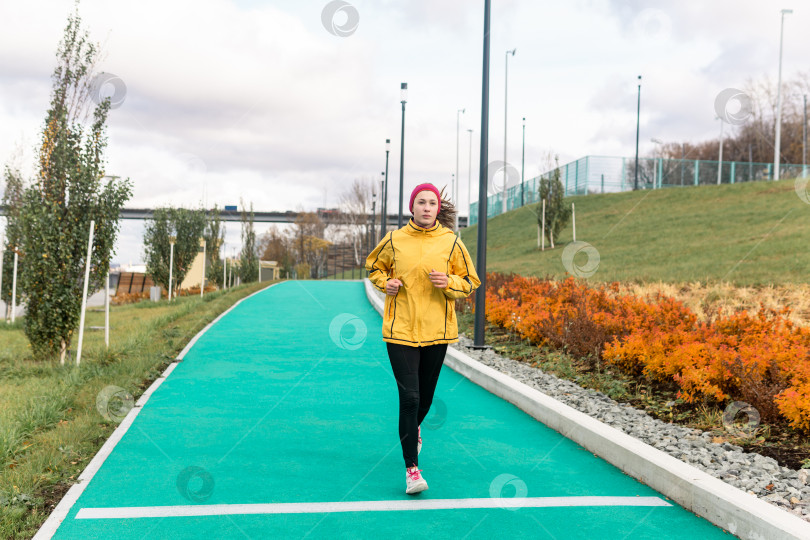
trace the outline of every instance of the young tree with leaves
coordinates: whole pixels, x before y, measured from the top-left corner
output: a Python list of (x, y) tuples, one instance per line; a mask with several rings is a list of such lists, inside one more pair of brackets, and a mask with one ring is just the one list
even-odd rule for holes
[(250, 207), (250, 213), (246, 212), (244, 202), (240, 200), (242, 209), (241, 215), (242, 221), (242, 229), (241, 233), (242, 245), (242, 249), (240, 254), (239, 275), (241, 283), (249, 283), (258, 280), (259, 270), (259, 261), (256, 249), (256, 236), (254, 228), (254, 215), (252, 201)]
[[(60, 353), (63, 361), (80, 318), (90, 221), (96, 221), (91, 256), (89, 291), (103, 288), (119, 226), (120, 210), (132, 194), (129, 179), (121, 181), (105, 176), (106, 121), (110, 108), (110, 98), (100, 99), (94, 109), (90, 102), (93, 95), (93, 69), (99, 57), (99, 46), (88, 41), (88, 32), (81, 29), (81, 19), (76, 11), (70, 16), (57, 52), (57, 65), (52, 75), (53, 87), (39, 151), (38, 178), (23, 191), (18, 214), (20, 261), (18, 285), (28, 299), (24, 327), (35, 357), (51, 358)], [(86, 121), (92, 109), (92, 122), (87, 133)]]
[(281, 278), (287, 278), (292, 275), (295, 263), (294, 250), (294, 240), (288, 233), (280, 232), (275, 226), (271, 226), (270, 229), (259, 238), (258, 249), (260, 256), (260, 260), (275, 261), (279, 264)]
[(553, 250), (555, 241), (558, 237), (560, 232), (567, 224), (571, 216), (571, 208), (564, 203), (564, 188), (560, 178), (559, 160), (555, 157), (557, 166), (548, 178), (542, 178), (539, 187), (540, 200), (535, 207), (535, 211), (539, 229), (543, 224), (543, 200), (545, 200), (545, 234)]
[[(2, 283), (0, 289), (0, 298), (4, 303), (6, 307), (4, 318), (8, 319), (11, 314), (12, 291), (13, 287), (13, 271), (14, 251), (20, 242), (20, 225), (19, 216), (24, 188), (24, 182), (19, 170), (6, 166), (4, 171), (5, 187), (2, 203), (5, 209), (6, 224), (4, 236), (1, 240), (0, 250), (3, 258), (2, 271)], [(17, 300), (20, 301), (19, 290)]]
[(160, 285), (168, 291), (169, 266), (171, 255), (170, 236), (176, 236), (173, 256), (172, 289), (177, 290), (201, 249), (199, 243), (206, 225), (205, 211), (166, 207), (155, 209), (152, 219), (146, 221), (144, 237), (144, 254), (148, 274), (156, 285)]
[(204, 233), (204, 237), (206, 242), (206, 279), (221, 288), (223, 287), (223, 271), (224, 261), (220, 257), (220, 252), (225, 240), (225, 230), (224, 223), (221, 218), (221, 214), (216, 204), (213, 209), (211, 219), (208, 220)]
[[(315, 212), (304, 212), (301, 207), (291, 230), (292, 239), (290, 247), (292, 251), (290, 255), (295, 259), (289, 269), (291, 275), (293, 271), (302, 279), (302, 270), (297, 266), (302, 263), (306, 263), (308, 268), (317, 276), (327, 260), (329, 242), (324, 239), (324, 232), (327, 226)], [(313, 277), (308, 274), (306, 278)]]

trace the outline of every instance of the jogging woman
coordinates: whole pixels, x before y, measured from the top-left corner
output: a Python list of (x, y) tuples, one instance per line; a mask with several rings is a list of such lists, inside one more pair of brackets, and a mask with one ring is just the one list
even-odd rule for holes
[(468, 251), (452, 229), (456, 212), (452, 203), (443, 199), (436, 186), (427, 183), (416, 186), (410, 197), (409, 208), (413, 216), (406, 225), (387, 234), (367, 258), (365, 267), (374, 286), (386, 294), (382, 333), (398, 388), (399, 398), (399, 435), (406, 467), (406, 494), (414, 494), (429, 488), (418, 467), (418, 455), (421, 450), (421, 424), (430, 408), (448, 344), (459, 342), (454, 300), (468, 297), (480, 284)]

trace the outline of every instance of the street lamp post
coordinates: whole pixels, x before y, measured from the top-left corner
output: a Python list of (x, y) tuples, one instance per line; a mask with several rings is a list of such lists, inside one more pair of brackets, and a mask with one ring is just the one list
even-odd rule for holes
[(405, 129), (404, 125), (405, 111), (405, 107), (407, 100), (407, 83), (403, 82), (401, 85), (401, 101), (402, 109), (401, 132), (401, 144), (400, 167), (399, 205), (398, 218), (398, 228), (402, 228), (403, 206), (404, 174), (404, 135)]
[(802, 178), (805, 178), (807, 175), (807, 94), (804, 94), (804, 122), (802, 122)]
[(386, 139), (385, 147), (386, 157), (386, 162), (384, 176), (385, 185), (383, 195), (383, 201), (382, 205), (383, 213), (382, 228), (381, 241), (386, 233), (388, 209), (387, 211), (388, 189), (388, 166), (390, 146), (390, 139)]
[(510, 53), (514, 56), (517, 48), (513, 48), (511, 51), (507, 50), (505, 54), (506, 61), (505, 78), (505, 101), (504, 130), (504, 147), (503, 172), (503, 178), (504, 186), (502, 196), (502, 213), (506, 213), (507, 209), (507, 205), (506, 201), (507, 191), (507, 124), (508, 84), (508, 58)]
[(385, 177), (385, 173), (381, 172), (382, 179), (380, 181), (380, 192), (381, 198), (380, 205), (381, 217), (381, 221), (380, 228), (381, 232), (380, 241), (384, 236), (385, 232), (384, 231), (384, 224), (385, 226), (384, 219), (385, 214), (384, 211), (384, 193)]
[[(656, 151), (657, 157), (654, 157), (654, 160), (663, 158), (663, 152), (661, 149), (664, 143), (660, 139), (654, 138), (650, 138), (651, 142), (662, 146), (658, 146), (659, 150)], [(653, 167), (653, 190), (662, 182), (661, 179), (657, 178), (658, 174), (657, 173), (658, 169), (656, 166), (655, 161)]]
[(238, 285), (237, 281), (238, 279), (238, 275), (234, 277), (234, 268), (236, 261), (236, 247), (232, 248), (232, 262), (230, 270), (230, 277), (231, 283), (233, 286)]
[(725, 122), (723, 118), (717, 117), (720, 121), (721, 126), (720, 133), (719, 153), (718, 160), (718, 165), (717, 184), (720, 185), (722, 176), (723, 152), (724, 134), (723, 136), (724, 126)]
[[(371, 244), (371, 239), (376, 238), (376, 193), (372, 193), (372, 209), (371, 216), (372, 214), (371, 233), (367, 237), (368, 239), (367, 244)], [(368, 252), (372, 251), (373, 246), (367, 245)]]
[(486, 256), (487, 200), (486, 195), (488, 178), (487, 173), (488, 146), (489, 92), (489, 81), (490, 71), (489, 67), (490, 51), (490, 22), (491, 0), (485, 0), (483, 51), (481, 133), (479, 164), (479, 197), (477, 236), (477, 254), (476, 269), (481, 282), (475, 293), (474, 348), (479, 350), (488, 348), (484, 341), (486, 301), (485, 293), (486, 289)]
[(521, 173), (521, 207), (525, 206), (524, 205), (524, 180), (525, 158), (525, 117), (523, 117), (523, 126), (522, 130), (523, 134), (522, 139), (522, 150)]
[(469, 152), (468, 175), (468, 215), (467, 226), (469, 227), (471, 224), (471, 179), (472, 145), (472, 137), (473, 129), (467, 129), (469, 136)]
[[(455, 182), (453, 186), (454, 202), (457, 207), (459, 204), (459, 192), (458, 188), (459, 174), (459, 138), (460, 118), (460, 114), (464, 113), (466, 108), (463, 108), (457, 111), (457, 137), (456, 160)], [(454, 229), (458, 233), (458, 212), (456, 211)]]
[(752, 181), (753, 179), (752, 156), (752, 145), (750, 142), (748, 146), (749, 166), (749, 181)]
[(781, 91), (782, 56), (783, 42), (784, 16), (793, 12), (791, 9), (781, 9), (781, 15), (780, 40), (778, 78), (777, 91), (777, 108), (775, 134), (774, 159), (774, 180), (779, 180), (780, 176), (779, 172), (780, 160), (781, 116), (782, 98)]
[(638, 75), (638, 90), (637, 113), (637, 131), (636, 138), (635, 161), (634, 184), (634, 190), (638, 190), (638, 164), (639, 142), (640, 111), (640, 101), (641, 75)]
[[(456, 215), (454, 219), (454, 227), (453, 225), (454, 234), (458, 235), (458, 215), (456, 212)], [(455, 187), (457, 183), (457, 179), (455, 175), (456, 174), (451, 173), (451, 186), (453, 186), (455, 192)], [(454, 200), (454, 203), (457, 204), (457, 196)]]

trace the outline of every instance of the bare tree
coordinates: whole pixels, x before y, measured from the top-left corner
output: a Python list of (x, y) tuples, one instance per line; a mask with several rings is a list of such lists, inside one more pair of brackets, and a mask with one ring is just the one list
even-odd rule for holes
[[(741, 88), (751, 112), (737, 124), (726, 127), (724, 146), (724, 160), (742, 162), (769, 163), (773, 162), (777, 99), (776, 83), (768, 77), (757, 79), (748, 79)], [(782, 91), (783, 105), (782, 109), (781, 146), (782, 163), (791, 163), (798, 164), (802, 162), (803, 125), (804, 119), (803, 96), (810, 93), (810, 72), (801, 72), (792, 80), (784, 81)], [(688, 159), (717, 160), (720, 142), (718, 137), (698, 143), (685, 143), (685, 154)], [(663, 156), (672, 159), (681, 159), (681, 143), (668, 143), (661, 148)]]
[(257, 249), (261, 260), (268, 261), (276, 261), (280, 267), (281, 273), (281, 277), (288, 277), (292, 275), (292, 271), (295, 265), (293, 249), (293, 238), (290, 231), (280, 230), (274, 225), (258, 238)]
[(341, 195), (340, 200), (341, 213), (343, 217), (341, 231), (344, 241), (351, 245), (355, 265), (359, 266), (365, 259), (365, 251), (369, 248), (371, 234), (370, 227), (371, 201), (374, 193), (375, 183), (371, 178), (354, 179), (348, 191)]

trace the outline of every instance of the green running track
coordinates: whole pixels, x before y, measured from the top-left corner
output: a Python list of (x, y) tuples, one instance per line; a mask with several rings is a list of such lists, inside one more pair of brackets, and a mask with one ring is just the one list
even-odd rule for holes
[(58, 539), (115, 539), (407, 538), (657, 539), (734, 538), (730, 534), (686, 510), (445, 366), (442, 370), (431, 411), (422, 426), (423, 446), (418, 463), (430, 488), (418, 495), (405, 495), (405, 468), (398, 436), (398, 395), (381, 332), (381, 317), (369, 303), (361, 281), (283, 281), (244, 300), (201, 335), (182, 360), (152, 395), (78, 498), (53, 536)]

